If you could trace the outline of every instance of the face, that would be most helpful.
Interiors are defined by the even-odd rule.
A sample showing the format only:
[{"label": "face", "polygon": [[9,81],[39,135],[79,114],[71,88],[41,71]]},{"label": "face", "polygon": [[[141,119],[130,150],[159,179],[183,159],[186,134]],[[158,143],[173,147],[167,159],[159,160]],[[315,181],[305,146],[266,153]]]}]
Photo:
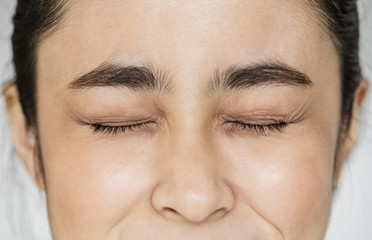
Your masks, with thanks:
[{"label": "face", "polygon": [[301,1],[244,0],[188,1],[130,1],[72,1],[68,2],[66,15],[56,30],[41,41],[37,51],[38,132],[45,173],[45,181],[51,227],[55,240],[82,239],[105,239],[109,240],[130,239],[245,239],[322,239],[325,233],[332,196],[333,168],[336,156],[341,103],[339,65],[336,49],[316,17],[316,12]]}]

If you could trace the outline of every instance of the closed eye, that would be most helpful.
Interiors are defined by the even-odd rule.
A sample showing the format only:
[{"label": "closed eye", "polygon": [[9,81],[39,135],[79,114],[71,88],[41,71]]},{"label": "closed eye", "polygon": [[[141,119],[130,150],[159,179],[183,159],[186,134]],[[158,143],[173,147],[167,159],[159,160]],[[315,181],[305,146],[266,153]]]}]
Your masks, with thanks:
[{"label": "closed eye", "polygon": [[276,123],[266,124],[256,124],[246,123],[239,121],[228,121],[223,124],[227,124],[228,130],[230,132],[234,132],[241,131],[246,132],[244,131],[252,132],[255,134],[260,134],[265,135],[272,132],[277,132],[281,133],[289,124],[289,123],[281,121]]},{"label": "closed eye", "polygon": [[111,125],[108,123],[98,123],[90,124],[90,128],[92,129],[93,133],[105,135],[117,135],[121,133],[132,132],[136,132],[142,130],[150,130],[151,125],[157,123],[154,121],[148,121],[146,122],[140,122],[132,124],[124,125],[126,124],[120,125]]},{"label": "closed eye", "polygon": [[[250,132],[256,134],[265,135],[273,132],[277,132],[282,133],[283,131],[289,124],[288,122],[280,121],[274,123],[266,124],[246,123],[241,121],[233,120],[229,120],[223,123],[223,124],[227,126],[227,131],[232,132]],[[157,123],[154,121],[143,121],[141,122],[137,122],[129,124],[124,124],[120,125],[117,123],[97,123],[89,124],[90,129],[96,134],[109,135],[117,135],[122,133],[135,132],[144,130],[147,131],[151,130],[151,126]]]}]

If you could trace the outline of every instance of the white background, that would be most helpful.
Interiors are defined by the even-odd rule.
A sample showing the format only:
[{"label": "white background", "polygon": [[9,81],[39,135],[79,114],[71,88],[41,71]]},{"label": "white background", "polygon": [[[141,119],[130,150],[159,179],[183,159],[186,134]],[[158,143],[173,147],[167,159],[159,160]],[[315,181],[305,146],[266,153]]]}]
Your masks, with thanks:
[{"label": "white background", "polygon": [[[34,187],[23,167],[12,150],[8,124],[5,115],[3,98],[0,102],[0,232],[0,240],[15,240],[28,239],[45,240],[50,239],[45,207],[45,196]],[[345,169],[334,200],[333,211],[326,240],[372,240],[372,98],[370,93],[363,109],[363,113],[360,119],[361,129],[361,135],[358,145]],[[13,75],[11,56],[10,35],[12,31],[11,22],[11,16],[14,10],[15,0],[0,0],[0,83],[10,79]],[[359,1],[361,25],[361,55],[364,74],[367,78],[372,80],[372,0]]]}]

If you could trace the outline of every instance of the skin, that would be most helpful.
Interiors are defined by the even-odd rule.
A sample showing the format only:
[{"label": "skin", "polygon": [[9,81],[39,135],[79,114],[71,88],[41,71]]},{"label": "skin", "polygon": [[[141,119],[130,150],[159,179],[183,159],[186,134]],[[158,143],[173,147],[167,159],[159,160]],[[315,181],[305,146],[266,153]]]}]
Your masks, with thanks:
[{"label": "skin", "polygon": [[[299,1],[244,1],[240,0],[226,1],[147,1],[143,0],[129,1],[69,1],[67,14],[54,32],[41,41],[37,51],[38,132],[45,171],[45,182],[38,185],[46,189],[50,223],[55,240],[81,239],[134,239],[232,239],[236,240],[283,239],[324,239],[332,198],[332,188],[342,170],[333,168],[335,159],[342,165],[343,159],[336,159],[337,150],[347,156],[355,139],[357,127],[353,121],[348,140],[337,148],[341,106],[339,60],[334,44],[315,17],[314,12]],[[124,87],[97,87],[72,90],[68,85],[77,77],[94,69],[103,63],[138,66],[150,65],[170,74],[171,90],[165,94],[148,91],[136,92]],[[306,74],[312,81],[311,86],[292,86],[280,84],[216,92],[209,91],[210,81],[217,69],[253,64],[259,61],[274,61],[284,63]],[[15,87],[6,92],[8,114],[12,124],[14,146],[34,177],[34,136],[27,134]],[[104,123],[110,125],[128,125],[130,121],[152,119],[152,124],[114,135],[94,132],[88,123]],[[293,122],[280,131],[268,130],[264,133],[224,124],[226,115],[251,124],[266,125],[278,120]],[[366,91],[365,81],[357,91],[353,114],[357,115]]]}]

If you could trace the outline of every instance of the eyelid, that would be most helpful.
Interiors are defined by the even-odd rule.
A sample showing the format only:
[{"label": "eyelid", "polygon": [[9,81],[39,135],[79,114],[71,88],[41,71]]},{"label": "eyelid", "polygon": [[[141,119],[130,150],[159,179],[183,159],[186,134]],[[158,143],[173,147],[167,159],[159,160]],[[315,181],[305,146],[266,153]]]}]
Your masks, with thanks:
[{"label": "eyelid", "polygon": [[228,121],[228,122],[223,123],[228,125],[227,127],[227,131],[230,132],[253,132],[254,134],[267,135],[268,133],[277,132],[282,133],[285,128],[291,123],[284,122],[280,122],[269,124],[253,124],[236,121]]},{"label": "eyelid", "polygon": [[160,123],[160,119],[161,117],[156,114],[151,115],[146,117],[145,116],[139,117],[141,116],[113,116],[93,117],[89,117],[79,114],[80,115],[74,114],[73,119],[79,124],[84,126],[88,126],[90,131],[95,134],[108,135],[118,135],[121,133],[125,133],[130,131],[135,132],[141,128],[143,128],[144,132],[152,132],[155,128],[149,125]]},{"label": "eyelid", "polygon": [[222,117],[222,123],[220,124],[224,126],[226,131],[232,133],[245,134],[247,133],[255,135],[268,135],[272,133],[282,133],[288,126],[300,122],[307,117],[305,115],[291,116],[279,115],[275,116],[271,115],[260,115],[242,116],[226,115]]},{"label": "eyelid", "polygon": [[282,122],[293,123],[297,123],[302,121],[306,119],[310,116],[310,112],[306,111],[306,110],[303,106],[295,111],[291,111],[286,113],[273,113],[266,111],[259,111],[244,113],[227,113],[221,114],[219,118],[220,122],[231,121],[238,121],[240,122],[255,125],[253,124],[262,125],[268,125],[277,123]]},{"label": "eyelid", "polygon": [[109,127],[118,127],[129,126],[138,125],[151,122],[155,120],[149,119],[142,119],[144,120],[140,120],[122,121],[106,121],[95,121],[90,125],[99,125]]},{"label": "eyelid", "polygon": [[230,115],[224,115],[220,118],[224,121],[236,121],[248,123],[257,124],[265,124],[276,123],[282,121],[289,121],[291,120],[289,116],[285,115],[267,115],[263,113],[264,114],[255,114],[244,116],[246,115],[234,115],[236,114]]},{"label": "eyelid", "polygon": [[90,129],[96,134],[111,135],[117,135],[121,133],[125,133],[129,131],[132,132],[136,132],[136,130],[140,130],[144,129],[146,131],[150,131],[151,129],[151,124],[156,124],[156,122],[154,121],[138,121],[140,122],[128,124],[129,123],[127,123],[119,125],[115,125],[115,126],[103,123],[99,123],[89,124]]}]

